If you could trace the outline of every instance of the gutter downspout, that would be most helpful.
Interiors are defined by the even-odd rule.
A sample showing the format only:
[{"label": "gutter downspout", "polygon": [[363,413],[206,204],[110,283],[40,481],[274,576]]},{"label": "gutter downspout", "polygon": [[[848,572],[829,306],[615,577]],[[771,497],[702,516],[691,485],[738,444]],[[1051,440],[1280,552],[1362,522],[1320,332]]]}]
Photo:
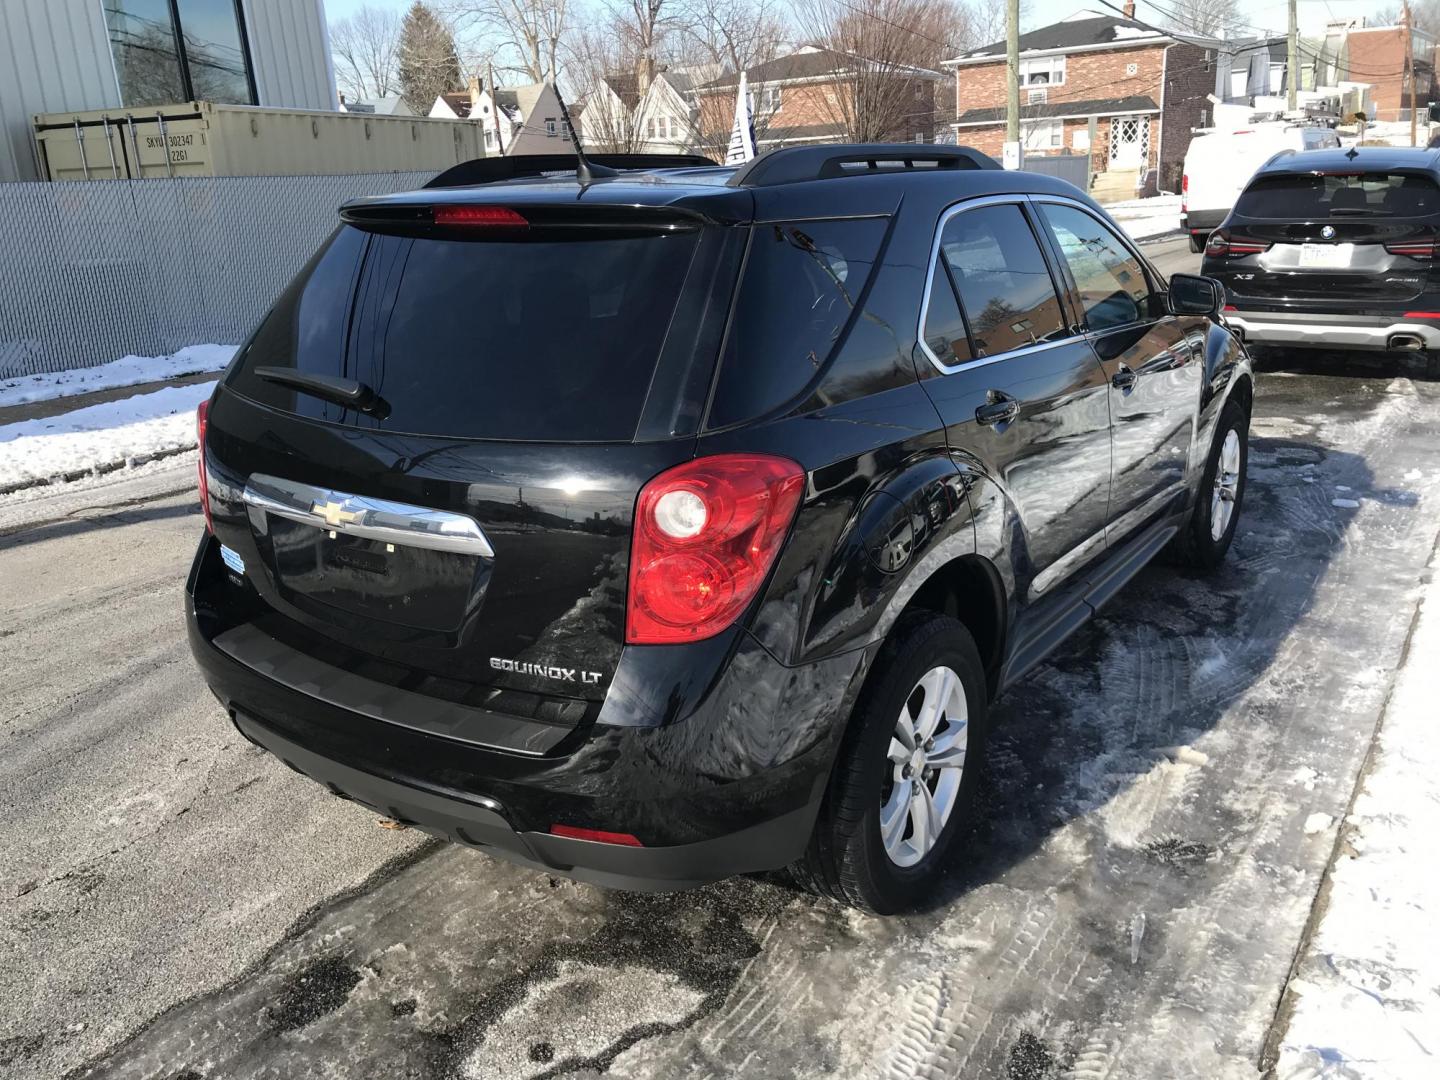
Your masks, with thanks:
[{"label": "gutter downspout", "polygon": [[1164,152],[1164,139],[1166,127],[1166,103],[1168,84],[1168,52],[1180,43],[1173,42],[1162,50],[1162,74],[1160,106],[1158,125],[1156,156],[1157,163],[1156,170],[1157,194],[1160,190],[1160,185],[1163,174]]}]

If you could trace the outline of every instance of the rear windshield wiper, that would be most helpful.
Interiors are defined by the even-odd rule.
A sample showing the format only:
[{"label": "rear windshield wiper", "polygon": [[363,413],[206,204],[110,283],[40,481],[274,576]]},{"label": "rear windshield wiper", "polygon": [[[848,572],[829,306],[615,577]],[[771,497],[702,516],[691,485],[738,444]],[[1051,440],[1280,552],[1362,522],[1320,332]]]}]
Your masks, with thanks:
[{"label": "rear windshield wiper", "polygon": [[354,379],[305,372],[286,367],[260,366],[252,371],[257,377],[333,403],[357,410],[384,420],[390,413],[390,405],[366,384]]},{"label": "rear windshield wiper", "polygon": [[1379,209],[1351,207],[1351,208],[1342,207],[1330,209],[1330,216],[1392,216],[1392,211]]}]

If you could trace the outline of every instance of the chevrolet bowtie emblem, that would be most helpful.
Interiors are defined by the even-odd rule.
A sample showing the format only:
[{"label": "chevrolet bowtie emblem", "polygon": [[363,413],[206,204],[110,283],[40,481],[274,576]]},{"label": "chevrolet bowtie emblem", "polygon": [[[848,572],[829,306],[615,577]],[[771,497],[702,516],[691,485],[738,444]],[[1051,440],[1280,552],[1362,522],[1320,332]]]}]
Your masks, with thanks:
[{"label": "chevrolet bowtie emblem", "polygon": [[322,517],[329,526],[333,529],[345,524],[353,523],[360,517],[359,513],[346,510],[343,503],[330,501],[312,503],[312,512]]}]

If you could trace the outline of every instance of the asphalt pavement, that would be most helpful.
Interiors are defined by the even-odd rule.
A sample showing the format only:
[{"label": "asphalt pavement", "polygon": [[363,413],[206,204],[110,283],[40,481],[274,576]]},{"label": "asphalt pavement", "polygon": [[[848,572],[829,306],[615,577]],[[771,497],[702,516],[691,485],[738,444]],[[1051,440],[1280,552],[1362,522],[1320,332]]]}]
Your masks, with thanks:
[{"label": "asphalt pavement", "polygon": [[[996,707],[994,748],[968,853],[931,910],[905,919],[869,920],[797,891],[781,878],[741,879],[668,897],[605,893],[387,828],[248,746],[231,728],[191,664],[182,634],[181,585],[202,526],[192,495],[194,457],[0,504],[0,643],[8,691],[0,707],[0,1075],[8,1077],[525,1077],[548,1076],[1060,1077],[1253,1077],[1336,834],[1305,824],[1343,816],[1406,640],[1424,568],[1440,527],[1440,389],[1390,360],[1291,354],[1260,370],[1246,504],[1231,559],[1213,579],[1150,567],[1091,625]],[[1195,264],[1181,240],[1148,247],[1170,273]]]}]

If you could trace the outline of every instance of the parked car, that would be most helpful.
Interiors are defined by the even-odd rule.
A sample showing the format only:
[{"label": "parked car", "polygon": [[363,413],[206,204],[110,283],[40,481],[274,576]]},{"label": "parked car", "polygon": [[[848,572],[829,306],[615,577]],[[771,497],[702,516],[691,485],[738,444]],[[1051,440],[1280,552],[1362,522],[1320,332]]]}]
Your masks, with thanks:
[{"label": "parked car", "polygon": [[1002,169],[969,148],[907,145],[787,147],[738,167],[649,168],[645,157],[611,159],[634,170],[579,183],[551,159],[497,158],[458,167],[424,190],[348,203],[340,226],[242,348],[200,416],[204,532],[186,588],[190,644],[206,678],[242,734],[307,776],[385,816],[556,874],[623,888],[674,888],[787,865],[817,890],[874,913],[902,910],[930,891],[963,834],[988,735],[989,702],[1040,662],[1164,548],[1196,570],[1214,569],[1230,547],[1243,497],[1252,376],[1242,344],[1218,323],[1219,288],[1199,276],[1162,277],[1093,201],[1062,180]]},{"label": "parked car", "polygon": [[1250,180],[1234,209],[1208,241],[1201,269],[1222,283],[1227,291],[1226,322],[1248,341],[1263,346],[1426,351],[1431,372],[1440,376],[1440,286],[1434,271],[1440,216],[1440,153],[1432,149],[1365,147],[1282,156],[1272,160]]},{"label": "parked car", "polygon": [[1185,156],[1182,177],[1182,226],[1189,234],[1191,252],[1201,252],[1210,233],[1225,219],[1254,171],[1278,153],[1338,148],[1340,143],[1335,131],[1322,127],[1271,122],[1232,132],[1212,132],[1199,135],[1192,139]]}]

